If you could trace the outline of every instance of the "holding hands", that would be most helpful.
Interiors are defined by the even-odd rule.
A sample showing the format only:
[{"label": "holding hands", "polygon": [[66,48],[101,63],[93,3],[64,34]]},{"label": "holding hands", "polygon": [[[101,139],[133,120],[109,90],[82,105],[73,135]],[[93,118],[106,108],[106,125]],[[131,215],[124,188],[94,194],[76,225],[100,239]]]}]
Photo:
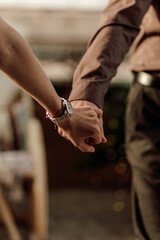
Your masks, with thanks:
[{"label": "holding hands", "polygon": [[[40,63],[33,53],[29,45],[19,33],[0,18],[0,36],[1,34],[0,43],[0,69],[6,74],[21,88],[31,95],[35,100],[41,104],[47,112],[49,117],[57,115],[62,109],[62,116],[63,114],[63,109],[60,98],[56,92],[52,84],[46,75],[42,68]],[[94,152],[94,146],[92,145],[106,142],[103,131],[102,122],[102,111],[94,104],[88,101],[79,100],[79,101],[72,101],[73,111],[73,115],[64,121],[58,124],[58,130],[59,134],[72,142],[79,149],[84,152]]]},{"label": "holding hands", "polygon": [[63,137],[70,141],[78,148],[82,151],[85,152],[94,152],[95,150],[96,149],[92,146],[95,144],[104,143],[107,141],[104,135],[103,126],[102,114],[103,114],[102,110],[100,109],[94,104],[88,101],[82,100],[72,101],[73,111],[73,115],[62,123],[58,124],[58,133]]}]

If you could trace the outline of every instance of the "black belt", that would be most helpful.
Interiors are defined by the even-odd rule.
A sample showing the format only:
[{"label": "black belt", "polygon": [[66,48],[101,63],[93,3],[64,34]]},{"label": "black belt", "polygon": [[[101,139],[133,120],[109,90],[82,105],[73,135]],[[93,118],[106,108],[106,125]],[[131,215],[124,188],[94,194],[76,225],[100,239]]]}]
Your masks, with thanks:
[{"label": "black belt", "polygon": [[134,83],[135,82],[136,82],[144,86],[152,87],[155,88],[160,89],[160,77],[154,76],[152,74],[145,72],[137,72],[139,73],[135,73]]}]

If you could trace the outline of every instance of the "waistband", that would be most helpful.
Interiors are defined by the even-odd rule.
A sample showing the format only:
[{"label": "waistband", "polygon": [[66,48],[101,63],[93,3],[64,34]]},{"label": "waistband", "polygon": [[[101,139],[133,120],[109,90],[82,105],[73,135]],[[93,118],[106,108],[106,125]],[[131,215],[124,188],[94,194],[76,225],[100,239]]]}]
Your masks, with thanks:
[{"label": "waistband", "polygon": [[151,87],[155,88],[160,89],[160,77],[154,76],[153,74],[146,72],[137,72],[135,73],[134,82],[136,82],[144,86]]}]

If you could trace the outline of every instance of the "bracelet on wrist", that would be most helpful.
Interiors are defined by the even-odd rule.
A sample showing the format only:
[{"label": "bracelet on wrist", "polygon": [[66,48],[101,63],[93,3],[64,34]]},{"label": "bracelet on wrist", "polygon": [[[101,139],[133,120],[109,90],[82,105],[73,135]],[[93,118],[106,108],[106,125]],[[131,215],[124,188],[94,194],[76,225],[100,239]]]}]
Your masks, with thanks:
[{"label": "bracelet on wrist", "polygon": [[47,112],[46,113],[46,118],[51,118],[49,117],[54,118],[55,118],[59,116],[59,114],[60,116],[62,112],[63,114],[63,102],[61,98],[60,97],[61,101],[61,109],[59,110],[54,114],[52,114],[52,115]]},{"label": "bracelet on wrist", "polygon": [[49,118],[55,125],[59,125],[57,124],[61,123],[68,118],[72,116],[73,112],[73,109],[71,103],[66,100],[67,99],[61,98],[62,102],[62,109],[53,115],[50,115],[46,110],[46,118]]}]

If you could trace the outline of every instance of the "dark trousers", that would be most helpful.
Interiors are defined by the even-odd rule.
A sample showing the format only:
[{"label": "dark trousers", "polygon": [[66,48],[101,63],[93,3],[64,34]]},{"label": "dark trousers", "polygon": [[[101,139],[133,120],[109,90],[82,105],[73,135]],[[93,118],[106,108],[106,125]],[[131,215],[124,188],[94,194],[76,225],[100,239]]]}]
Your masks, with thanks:
[{"label": "dark trousers", "polygon": [[145,87],[137,83],[134,83],[131,88],[130,93],[128,97],[128,104],[126,112],[126,150],[129,162],[131,166],[132,172],[132,200],[133,216],[134,228],[137,240],[160,240],[160,91],[150,87]]}]

